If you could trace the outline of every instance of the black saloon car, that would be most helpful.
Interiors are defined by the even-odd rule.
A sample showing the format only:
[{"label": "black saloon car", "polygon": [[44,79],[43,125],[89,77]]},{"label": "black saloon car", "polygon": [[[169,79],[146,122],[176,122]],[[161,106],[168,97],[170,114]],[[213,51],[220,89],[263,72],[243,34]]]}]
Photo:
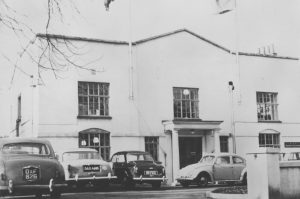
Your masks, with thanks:
[{"label": "black saloon car", "polygon": [[133,187],[137,183],[147,183],[151,184],[153,188],[160,188],[162,182],[166,181],[165,173],[165,169],[160,162],[155,162],[151,155],[149,153],[140,151],[123,151],[116,153],[112,156],[111,161],[113,163],[113,167],[114,173],[117,177],[117,182],[122,184],[127,187]]}]

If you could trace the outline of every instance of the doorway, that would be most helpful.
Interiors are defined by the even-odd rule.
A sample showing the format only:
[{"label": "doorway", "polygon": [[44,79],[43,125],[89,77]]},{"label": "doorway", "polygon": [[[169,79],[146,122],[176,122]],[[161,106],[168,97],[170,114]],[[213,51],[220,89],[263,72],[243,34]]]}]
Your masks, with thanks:
[{"label": "doorway", "polygon": [[193,164],[197,162],[201,159],[202,155],[202,137],[179,137],[179,150],[180,164],[180,168],[182,168],[188,165]]}]

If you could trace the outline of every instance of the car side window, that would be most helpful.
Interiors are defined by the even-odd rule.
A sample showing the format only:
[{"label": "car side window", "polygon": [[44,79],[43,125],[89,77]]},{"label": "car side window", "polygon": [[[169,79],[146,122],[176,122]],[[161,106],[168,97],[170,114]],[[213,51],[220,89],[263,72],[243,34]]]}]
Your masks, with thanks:
[{"label": "car side window", "polygon": [[216,161],[216,164],[230,164],[230,157],[226,156],[222,156],[224,157],[218,157]]},{"label": "car side window", "polygon": [[124,163],[125,162],[125,158],[124,155],[114,155],[112,158],[112,162],[115,163]]},{"label": "car side window", "polygon": [[233,164],[243,164],[244,162],[244,160],[242,158],[234,156],[233,159]]}]

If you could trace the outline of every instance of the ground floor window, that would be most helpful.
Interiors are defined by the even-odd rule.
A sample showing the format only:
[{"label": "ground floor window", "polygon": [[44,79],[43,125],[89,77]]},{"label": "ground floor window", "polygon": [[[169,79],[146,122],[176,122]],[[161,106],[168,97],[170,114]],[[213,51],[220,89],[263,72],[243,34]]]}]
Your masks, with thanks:
[{"label": "ground floor window", "polygon": [[228,143],[228,136],[220,136],[220,152],[229,152]]},{"label": "ground floor window", "polygon": [[280,146],[279,135],[281,134],[277,133],[260,133],[259,136],[259,147],[268,147],[279,148]]},{"label": "ground floor window", "polygon": [[145,137],[145,151],[151,154],[154,159],[154,160],[158,161],[159,155],[158,157],[159,145],[159,137],[152,137],[149,136]]},{"label": "ground floor window", "polygon": [[104,130],[100,129],[92,128],[93,129],[89,129],[79,132],[79,147],[82,148],[93,148],[97,150],[100,154],[104,160],[108,161],[110,158],[110,133]]}]

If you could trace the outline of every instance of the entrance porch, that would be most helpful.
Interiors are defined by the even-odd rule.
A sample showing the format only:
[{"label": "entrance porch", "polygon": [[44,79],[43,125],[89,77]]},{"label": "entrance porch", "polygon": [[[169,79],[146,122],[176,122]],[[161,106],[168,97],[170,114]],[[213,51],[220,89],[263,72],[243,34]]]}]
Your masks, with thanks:
[{"label": "entrance porch", "polygon": [[220,152],[220,141],[219,136],[220,124],[224,121],[203,121],[199,119],[195,120],[181,120],[163,121],[164,129],[169,141],[168,142],[171,146],[171,164],[166,168],[171,170],[171,175],[168,179],[172,180],[172,184],[175,185],[176,183],[175,178],[180,168],[184,167],[190,164],[198,162],[204,153]]}]

